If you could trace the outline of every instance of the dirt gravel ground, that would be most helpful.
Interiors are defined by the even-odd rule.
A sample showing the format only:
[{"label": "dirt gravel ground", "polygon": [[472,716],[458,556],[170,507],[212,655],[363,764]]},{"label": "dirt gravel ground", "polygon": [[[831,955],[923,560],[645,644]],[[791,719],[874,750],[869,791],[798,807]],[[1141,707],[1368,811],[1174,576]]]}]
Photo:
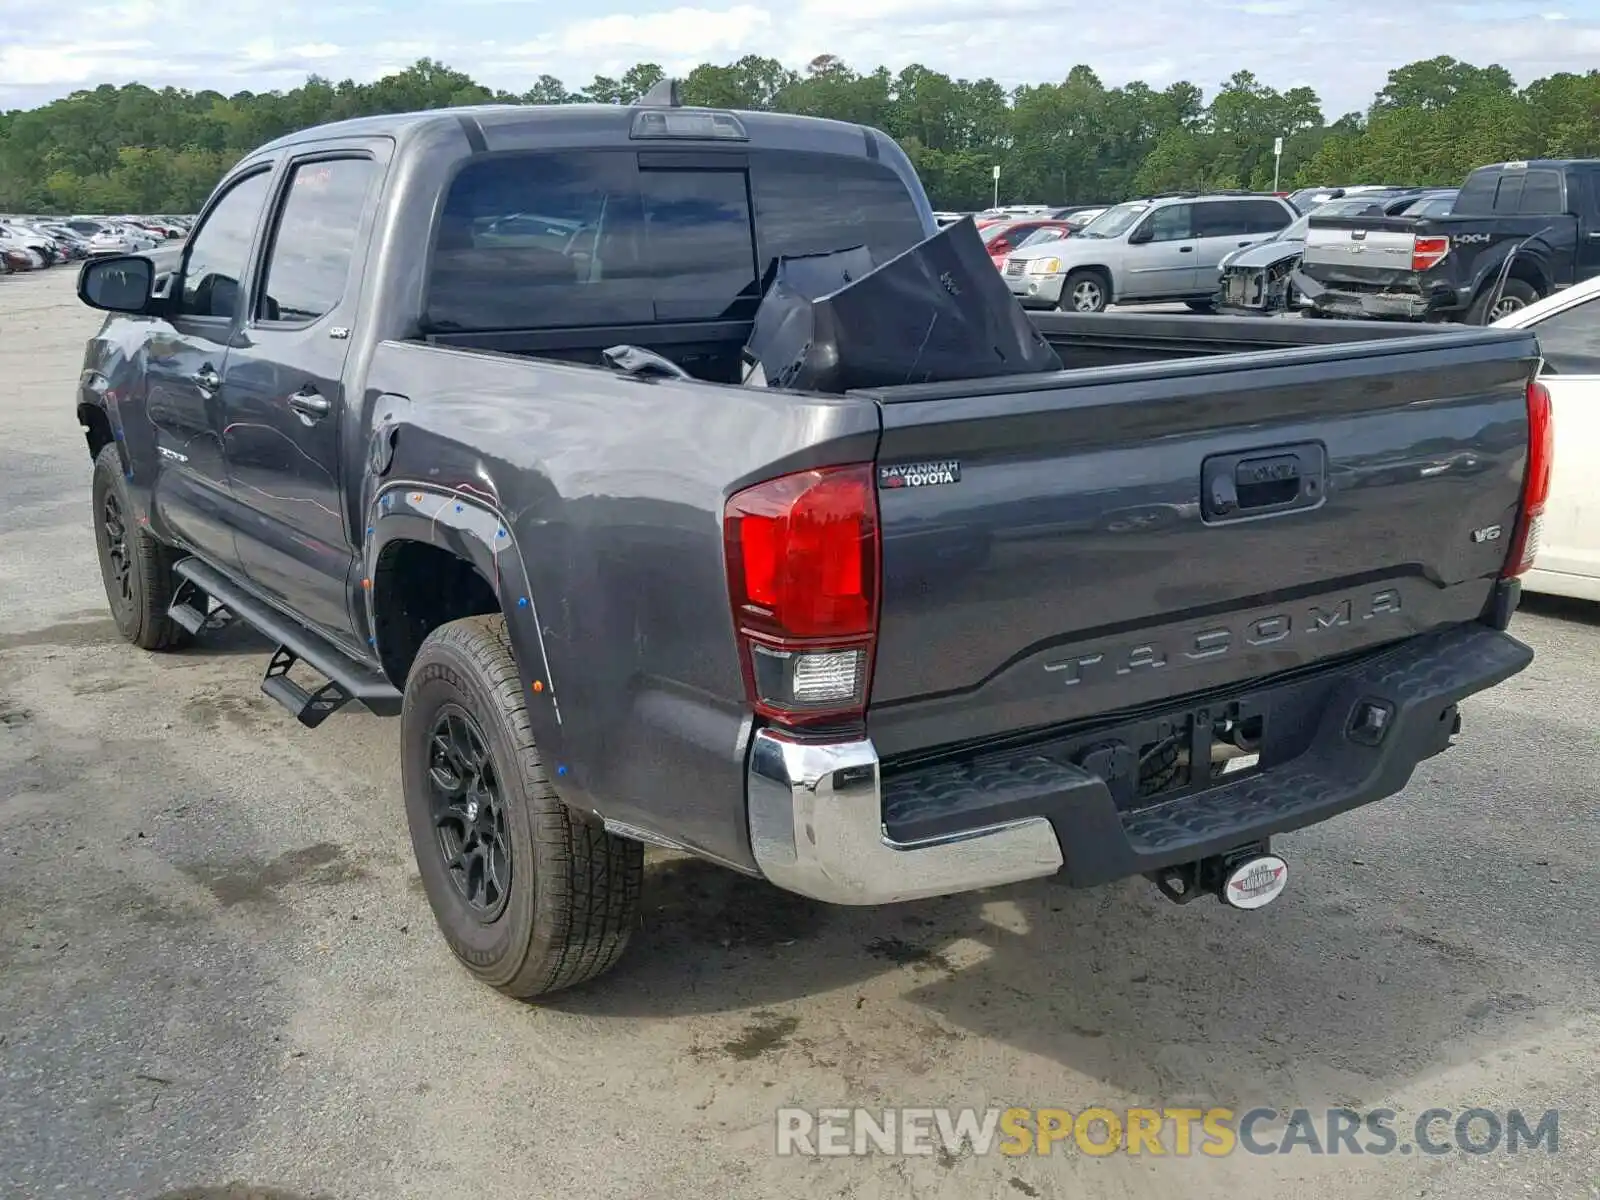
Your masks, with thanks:
[{"label": "dirt gravel ground", "polygon": [[[69,270],[0,279],[0,1196],[147,1199],[233,1184],[326,1200],[755,1197],[1094,1197],[1297,1195],[1335,1200],[1600,1196],[1600,922],[1600,615],[1594,606],[1530,603],[1514,629],[1539,655],[1530,671],[1467,706],[1462,744],[1422,768],[1404,795],[1281,841],[1294,875],[1287,896],[1260,914],[1166,904],[1141,882],[1080,894],[1044,884],[875,911],[827,909],[698,862],[656,856],[647,875],[647,921],[623,967],[596,987],[535,1008],[471,984],[436,935],[413,868],[398,793],[394,722],[349,714],[307,733],[258,692],[265,647],[241,633],[174,656],[147,655],[119,642],[105,610],[88,521],[89,462],[70,404],[82,348],[97,319],[76,304]],[[773,1115],[778,1106],[1176,1106],[1397,1109],[1400,1134],[1426,1108],[1560,1109],[1558,1152],[1191,1157],[955,1155],[777,1158]]]}]

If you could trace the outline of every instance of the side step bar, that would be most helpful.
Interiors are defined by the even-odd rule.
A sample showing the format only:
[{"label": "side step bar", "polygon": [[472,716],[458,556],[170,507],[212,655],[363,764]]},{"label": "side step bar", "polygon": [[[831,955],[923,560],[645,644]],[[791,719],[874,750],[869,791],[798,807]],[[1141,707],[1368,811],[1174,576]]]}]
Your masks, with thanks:
[{"label": "side step bar", "polygon": [[[261,691],[288,709],[304,725],[312,729],[345,705],[355,701],[377,716],[395,716],[401,712],[402,696],[380,672],[354,660],[323,637],[298,624],[247,593],[216,570],[190,556],[175,564],[174,571],[183,581],[169,608],[169,617],[193,633],[217,626],[229,614],[253,628],[278,645],[263,676]],[[302,661],[329,681],[311,692],[289,677],[289,670]],[[217,606],[207,613],[205,596],[214,600]]]}]

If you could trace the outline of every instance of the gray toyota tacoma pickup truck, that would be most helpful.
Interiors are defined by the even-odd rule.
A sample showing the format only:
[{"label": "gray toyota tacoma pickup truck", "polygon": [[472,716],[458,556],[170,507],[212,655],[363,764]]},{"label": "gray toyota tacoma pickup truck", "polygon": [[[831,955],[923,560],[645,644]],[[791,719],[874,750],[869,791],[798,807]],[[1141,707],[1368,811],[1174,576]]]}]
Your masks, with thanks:
[{"label": "gray toyota tacoma pickup truck", "polygon": [[[747,348],[777,262],[848,251],[891,273],[936,238],[976,237],[968,224],[941,231],[908,160],[886,135],[850,123],[682,108],[669,93],[630,106],[482,107],[368,118],[305,130],[250,153],[217,187],[172,271],[135,256],[85,264],[78,295],[112,314],[89,342],[75,404],[93,462],[93,523],[110,606],[127,641],[150,651],[180,648],[228,619],[254,627],[274,646],[261,688],[312,728],[345,704],[400,718],[405,808],[422,881],[444,937],[477,978],[524,998],[583,982],[614,965],[638,919],[645,844],[676,848],[828,903],[880,904],[1051,877],[1080,888],[1142,874],[1177,901],[1209,896],[1257,908],[1281,893],[1287,871],[1270,838],[1393,794],[1460,730],[1459,702],[1527,667],[1532,652],[1505,632],[1535,545],[1549,466],[1548,399],[1534,379],[1539,347],[1527,331],[991,311],[981,315],[1061,368],[974,376],[805,391],[753,373]],[[963,293],[961,277],[935,272],[946,301]],[[819,317],[810,351],[835,350]]]}]

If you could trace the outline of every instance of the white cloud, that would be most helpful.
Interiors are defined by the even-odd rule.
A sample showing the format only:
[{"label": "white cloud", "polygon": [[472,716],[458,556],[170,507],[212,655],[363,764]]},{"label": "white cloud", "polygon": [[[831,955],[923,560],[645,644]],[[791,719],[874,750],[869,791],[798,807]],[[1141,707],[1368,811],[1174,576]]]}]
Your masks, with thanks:
[{"label": "white cloud", "polygon": [[[839,55],[854,66],[900,68],[915,62],[962,77],[992,76],[1007,86],[1059,79],[1076,63],[1087,63],[1110,85],[1140,77],[1157,88],[1184,77],[1209,92],[1234,71],[1246,67],[1275,88],[1309,85],[1319,92],[1329,117],[1367,104],[1391,67],[1443,53],[1481,64],[1498,61],[1522,81],[1561,70],[1585,72],[1600,60],[1600,9],[1592,3],[1552,12],[1548,0],[1510,0],[1474,5],[1442,0],[1144,0],[1134,9],[1094,0],[719,0],[597,0],[576,17],[556,18],[553,7],[512,0],[461,0],[431,8],[419,0],[235,0],[224,6],[193,0],[130,0],[71,11],[58,0],[0,0],[0,107],[32,106],[81,87],[132,81],[234,91],[293,87],[309,73],[369,80],[425,55],[467,72],[490,86],[522,91],[544,72],[579,88],[597,73],[615,76],[637,61],[655,61],[678,73],[702,61],[729,62],[747,53],[776,57],[796,68],[822,52]],[[401,35],[391,42],[373,42],[374,27]],[[191,33],[204,30],[204,53]]]},{"label": "white cloud", "polygon": [[719,11],[684,7],[638,15],[614,14],[565,26],[551,40],[557,53],[579,59],[603,57],[632,64],[643,58],[715,60],[762,42],[772,27],[774,17],[762,8],[741,4]]}]

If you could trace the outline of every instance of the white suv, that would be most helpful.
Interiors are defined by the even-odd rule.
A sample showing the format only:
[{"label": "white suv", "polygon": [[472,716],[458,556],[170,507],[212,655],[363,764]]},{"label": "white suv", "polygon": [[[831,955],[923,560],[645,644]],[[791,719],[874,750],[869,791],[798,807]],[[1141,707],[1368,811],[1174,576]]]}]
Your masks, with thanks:
[{"label": "white suv", "polygon": [[1208,309],[1215,301],[1219,265],[1226,254],[1266,240],[1296,220],[1299,214],[1286,201],[1271,195],[1183,195],[1131,201],[1111,207],[1073,236],[1036,247],[1022,248],[1006,259],[1002,273],[1011,291],[1025,307],[1096,313],[1112,303],[1187,301],[1195,309]]}]

